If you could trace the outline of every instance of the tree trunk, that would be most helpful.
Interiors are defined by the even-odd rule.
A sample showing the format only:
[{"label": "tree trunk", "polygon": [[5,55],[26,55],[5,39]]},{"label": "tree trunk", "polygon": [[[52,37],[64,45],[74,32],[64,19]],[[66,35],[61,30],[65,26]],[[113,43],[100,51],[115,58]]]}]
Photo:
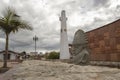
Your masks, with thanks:
[{"label": "tree trunk", "polygon": [[9,41],[8,43],[9,37],[9,35],[10,34],[6,33],[6,40],[5,51],[4,60],[3,67],[6,68],[7,68],[7,64],[8,54],[8,45]]}]

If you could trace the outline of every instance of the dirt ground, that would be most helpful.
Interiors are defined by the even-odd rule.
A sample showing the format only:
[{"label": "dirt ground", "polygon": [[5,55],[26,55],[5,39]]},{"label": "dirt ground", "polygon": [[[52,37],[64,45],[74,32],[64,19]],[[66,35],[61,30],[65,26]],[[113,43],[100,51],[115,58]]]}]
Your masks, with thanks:
[{"label": "dirt ground", "polygon": [[19,64],[5,73],[3,74],[2,75],[0,80],[120,80],[120,69],[114,68],[103,67],[95,66],[89,66],[91,65],[83,66],[77,65],[65,63],[63,63],[59,61],[55,62],[49,61],[31,60],[27,61],[22,62],[24,63]]},{"label": "dirt ground", "polygon": [[[19,62],[9,62],[7,64],[8,65],[9,69],[13,68],[15,66],[19,64]],[[0,62],[0,68],[1,70],[0,70],[0,80],[4,80],[4,78],[1,76],[5,73],[3,73],[4,71],[2,70],[3,69],[2,66],[3,66],[3,62]],[[2,71],[3,71],[3,72]]]},{"label": "dirt ground", "polygon": [[[12,67],[19,63],[20,62],[8,62],[7,65],[8,63],[8,67]],[[4,66],[3,65],[3,62],[0,62],[0,67]]]}]

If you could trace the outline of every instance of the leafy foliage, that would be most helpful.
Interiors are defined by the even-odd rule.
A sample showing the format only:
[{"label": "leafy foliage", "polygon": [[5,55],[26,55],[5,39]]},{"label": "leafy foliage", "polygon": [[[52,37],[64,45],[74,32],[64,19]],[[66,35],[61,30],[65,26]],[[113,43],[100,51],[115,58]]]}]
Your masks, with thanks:
[{"label": "leafy foliage", "polygon": [[32,28],[28,23],[21,19],[19,15],[17,15],[17,14],[13,9],[9,8],[7,8],[6,12],[5,10],[3,15],[4,16],[0,17],[0,29],[2,29],[5,33],[10,34],[11,32],[15,32],[14,33],[18,31],[20,29],[25,29],[32,30]]},{"label": "leafy foliage", "polygon": [[32,30],[33,29],[28,23],[21,19],[19,15],[17,15],[17,14],[12,8],[8,8],[4,11],[3,16],[0,17],[0,30],[1,30],[5,33],[6,37],[6,41],[5,50],[6,52],[5,53],[3,67],[7,67],[7,61],[8,51],[9,47],[8,49],[9,43],[9,35],[11,32],[16,33],[14,32],[18,32],[19,29],[23,29]]},{"label": "leafy foliage", "polygon": [[52,53],[51,51],[47,57],[47,59],[59,59],[59,52],[52,51]]}]

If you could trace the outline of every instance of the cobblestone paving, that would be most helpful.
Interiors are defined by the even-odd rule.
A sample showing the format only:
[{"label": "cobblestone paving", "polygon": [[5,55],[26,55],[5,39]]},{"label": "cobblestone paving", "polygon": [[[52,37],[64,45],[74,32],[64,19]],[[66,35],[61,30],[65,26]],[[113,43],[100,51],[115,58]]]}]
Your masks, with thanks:
[{"label": "cobblestone paving", "polygon": [[[58,62],[47,61],[43,61],[31,60],[29,61],[24,61],[23,63],[16,66],[15,67],[4,74],[2,76],[3,79],[6,80],[120,80],[120,69],[114,68],[103,67],[93,66],[87,65],[89,66],[81,66],[72,64],[64,63],[57,61]],[[1,78],[0,80],[2,80]]]}]

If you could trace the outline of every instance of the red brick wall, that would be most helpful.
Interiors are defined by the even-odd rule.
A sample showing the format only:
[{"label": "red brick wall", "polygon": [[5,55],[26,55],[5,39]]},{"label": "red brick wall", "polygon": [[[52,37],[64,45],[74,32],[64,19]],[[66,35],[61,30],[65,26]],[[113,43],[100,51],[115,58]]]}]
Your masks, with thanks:
[{"label": "red brick wall", "polygon": [[120,61],[120,19],[114,22],[104,26],[88,32],[85,33],[87,33],[88,41],[91,54],[90,52],[90,54],[91,60],[100,61]]}]

